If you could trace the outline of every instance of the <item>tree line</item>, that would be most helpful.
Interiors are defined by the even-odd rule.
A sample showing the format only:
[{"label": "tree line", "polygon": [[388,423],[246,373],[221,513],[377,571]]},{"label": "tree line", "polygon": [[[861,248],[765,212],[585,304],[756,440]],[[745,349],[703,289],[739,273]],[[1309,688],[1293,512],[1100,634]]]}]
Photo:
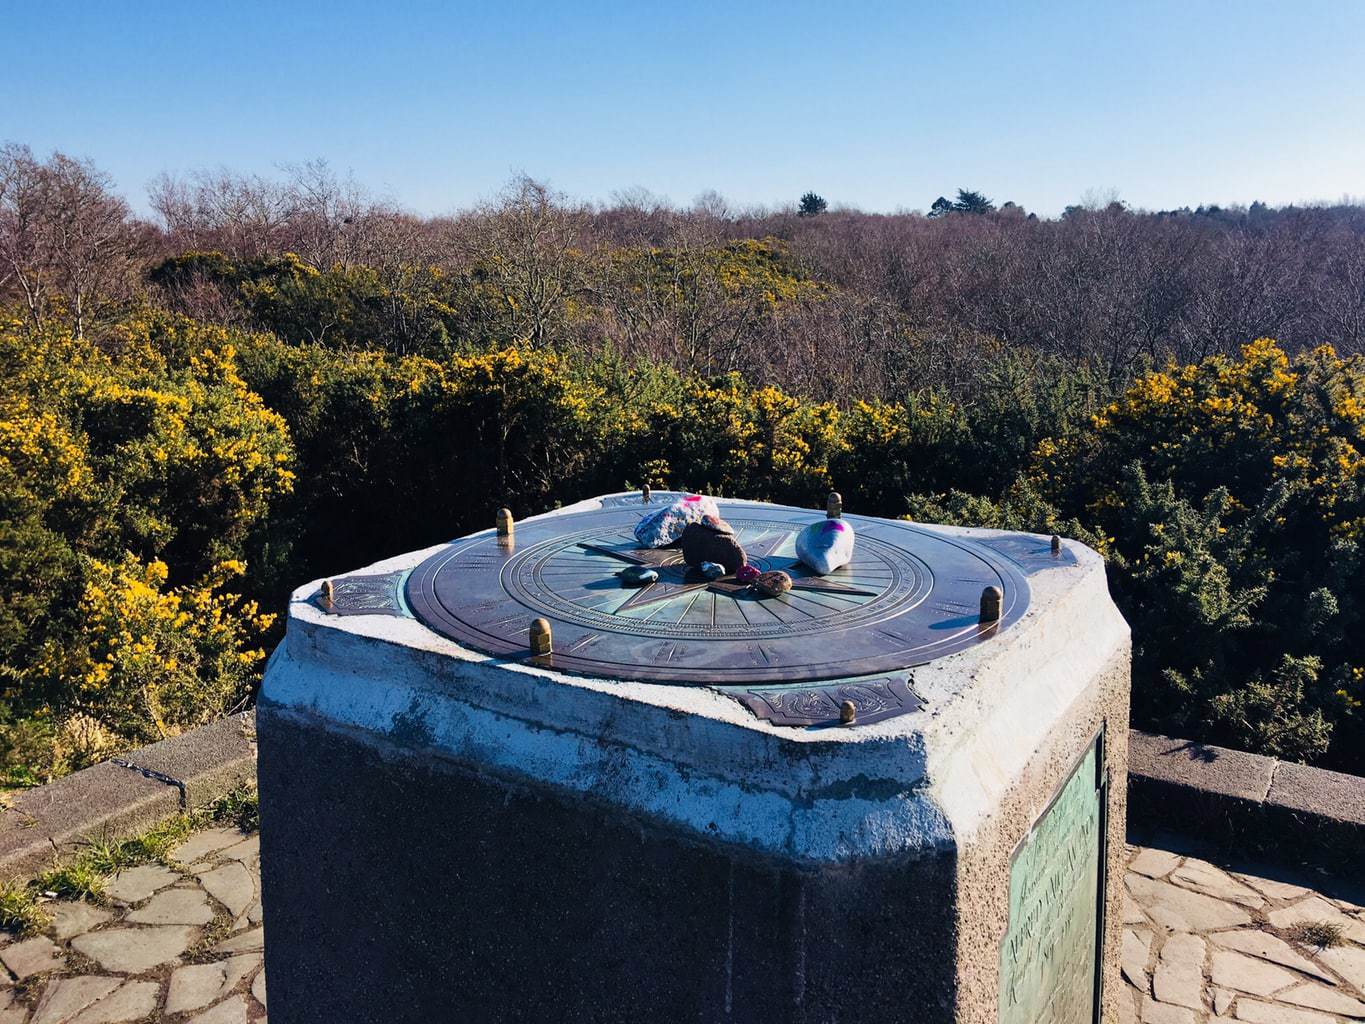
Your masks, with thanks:
[{"label": "tree line", "polygon": [[149,187],[150,219],[136,219],[96,166],[59,153],[42,160],[20,145],[0,149],[0,297],[21,304],[33,329],[59,315],[80,334],[146,296],[187,315],[273,330],[266,285],[292,276],[293,329],[313,340],[403,353],[436,351],[475,337],[595,353],[605,351],[706,374],[733,372],[821,400],[900,396],[927,385],[969,397],[981,372],[1003,347],[1088,366],[1116,384],[1169,359],[1185,363],[1235,351],[1250,338],[1272,335],[1293,351],[1328,340],[1346,354],[1365,346],[1365,209],[1355,205],[1225,208],[1146,212],[1101,199],[1046,220],[967,188],[919,213],[875,214],[833,208],[812,191],[787,209],[735,209],[714,192],[681,209],[637,189],[596,205],[574,201],[529,178],[518,178],[485,204],[447,216],[419,217],[379,198],[318,162],[294,166],[277,179],[219,171],[161,177]]}]

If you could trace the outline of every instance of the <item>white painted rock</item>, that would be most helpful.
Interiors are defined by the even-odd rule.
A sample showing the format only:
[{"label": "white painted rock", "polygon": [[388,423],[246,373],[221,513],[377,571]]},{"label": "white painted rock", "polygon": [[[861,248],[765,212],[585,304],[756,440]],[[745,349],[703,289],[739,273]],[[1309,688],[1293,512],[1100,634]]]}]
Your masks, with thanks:
[{"label": "white painted rock", "polygon": [[796,553],[801,562],[819,574],[826,574],[850,562],[853,556],[855,536],[852,526],[842,518],[832,518],[815,522],[801,531],[795,542]]},{"label": "white painted rock", "polygon": [[721,517],[714,498],[701,495],[686,495],[667,506],[641,519],[635,528],[634,535],[642,546],[653,548],[664,547],[679,541],[686,527],[692,523],[700,523],[704,517],[710,515],[719,520]]}]

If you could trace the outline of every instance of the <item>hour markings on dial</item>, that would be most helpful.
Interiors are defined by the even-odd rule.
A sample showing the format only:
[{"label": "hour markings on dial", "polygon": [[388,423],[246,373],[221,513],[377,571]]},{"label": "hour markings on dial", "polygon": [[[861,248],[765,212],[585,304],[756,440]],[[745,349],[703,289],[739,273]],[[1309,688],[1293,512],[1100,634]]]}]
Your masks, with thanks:
[{"label": "hour markings on dial", "polygon": [[[711,581],[683,563],[680,548],[642,548],[633,536],[640,508],[614,507],[518,523],[515,547],[499,548],[492,538],[468,538],[434,555],[408,578],[405,593],[416,616],[444,636],[495,656],[524,658],[531,619],[545,617],[555,627],[554,670],[612,677],[716,685],[788,684],[894,670],[986,641],[987,636],[963,624],[977,621],[977,599],[985,586],[997,586],[1011,596],[996,633],[1018,619],[1028,605],[1028,583],[1011,561],[970,540],[940,535],[913,525],[856,521],[859,539],[853,561],[822,577],[795,557],[795,539],[814,514],[788,508],[720,503],[755,569],[786,571],[793,588],[776,596],[765,595],[730,575]],[[659,578],[636,588],[617,576],[628,565],[651,568]]]},{"label": "hour markings on dial", "polygon": [[596,633],[590,633],[564,648],[564,653],[575,653],[596,643],[601,639],[601,635]]},{"label": "hour markings on dial", "polygon": [[767,666],[772,664],[773,658],[767,649],[762,644],[752,643],[747,646],[748,652],[753,664]]}]

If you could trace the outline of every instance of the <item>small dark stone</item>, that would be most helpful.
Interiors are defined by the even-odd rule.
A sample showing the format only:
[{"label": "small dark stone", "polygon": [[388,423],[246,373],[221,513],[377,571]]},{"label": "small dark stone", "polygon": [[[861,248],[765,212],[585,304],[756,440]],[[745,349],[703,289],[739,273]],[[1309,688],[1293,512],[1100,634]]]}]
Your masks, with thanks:
[{"label": "small dark stone", "polygon": [[633,565],[621,570],[618,575],[623,585],[633,587],[641,587],[656,582],[659,577],[656,570],[642,565]]},{"label": "small dark stone", "polygon": [[699,568],[703,562],[713,562],[723,566],[726,574],[735,574],[746,562],[746,554],[735,538],[731,529],[722,519],[709,522],[689,524],[683,533],[681,543],[684,560],[690,567]]},{"label": "small dark stone", "polygon": [[760,574],[753,585],[756,590],[765,595],[775,597],[792,590],[792,579],[786,572],[779,570],[770,570]]}]

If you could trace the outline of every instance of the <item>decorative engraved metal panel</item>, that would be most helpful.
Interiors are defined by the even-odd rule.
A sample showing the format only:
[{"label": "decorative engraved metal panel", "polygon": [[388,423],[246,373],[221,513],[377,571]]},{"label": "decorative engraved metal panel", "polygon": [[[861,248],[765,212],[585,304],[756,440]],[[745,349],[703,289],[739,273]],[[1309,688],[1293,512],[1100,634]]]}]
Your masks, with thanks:
[{"label": "decorative engraved metal panel", "polygon": [[1075,554],[1063,544],[1057,552],[1052,552],[1050,538],[1041,538],[1026,534],[1018,534],[1009,536],[992,538],[978,543],[1009,558],[1021,567],[1026,575],[1031,576],[1045,569],[1079,564]]},{"label": "decorative engraved metal panel", "polygon": [[1011,864],[1008,926],[1000,951],[999,1024],[1091,1024],[1098,1021],[1104,856],[1104,808],[1102,736],[1095,741],[1013,856]]},{"label": "decorative engraved metal panel", "polygon": [[[720,504],[722,510],[756,567],[785,570],[795,578],[792,592],[766,598],[729,576],[713,581],[686,567],[677,549],[640,549],[633,537],[633,525],[652,507],[633,503],[519,523],[511,541],[488,535],[457,541],[416,568],[407,581],[406,596],[413,613],[432,629],[464,645],[496,656],[529,659],[528,630],[535,617],[548,618],[553,629],[553,653],[534,662],[566,671],[609,677],[719,686],[795,683],[893,674],[991,638],[1019,618],[1028,605],[1028,585],[1015,563],[981,546],[902,522],[848,517],[859,534],[853,563],[821,577],[796,561],[795,534],[821,514],[773,506]],[[1001,621],[983,626],[979,620],[980,594],[989,585],[1004,591]],[[656,568],[660,580],[643,588],[626,588],[615,574],[630,564]]]},{"label": "decorative engraved metal panel", "polygon": [[910,687],[908,680],[902,676],[854,681],[824,686],[808,686],[749,690],[732,694],[756,715],[779,725],[794,726],[835,725],[841,723],[841,704],[850,700],[856,711],[856,724],[862,725],[918,710],[925,703]]},{"label": "decorative engraved metal panel", "polygon": [[339,577],[332,580],[333,593],[331,604],[326,603],[320,592],[313,600],[328,613],[345,616],[381,614],[399,616],[404,614],[400,593],[403,571],[397,571],[388,573]]},{"label": "decorative engraved metal panel", "polygon": [[643,492],[614,495],[603,498],[601,502],[604,507],[620,507],[641,508],[651,511],[664,506],[683,496],[685,492],[667,491],[652,491],[649,502],[645,502]]}]

